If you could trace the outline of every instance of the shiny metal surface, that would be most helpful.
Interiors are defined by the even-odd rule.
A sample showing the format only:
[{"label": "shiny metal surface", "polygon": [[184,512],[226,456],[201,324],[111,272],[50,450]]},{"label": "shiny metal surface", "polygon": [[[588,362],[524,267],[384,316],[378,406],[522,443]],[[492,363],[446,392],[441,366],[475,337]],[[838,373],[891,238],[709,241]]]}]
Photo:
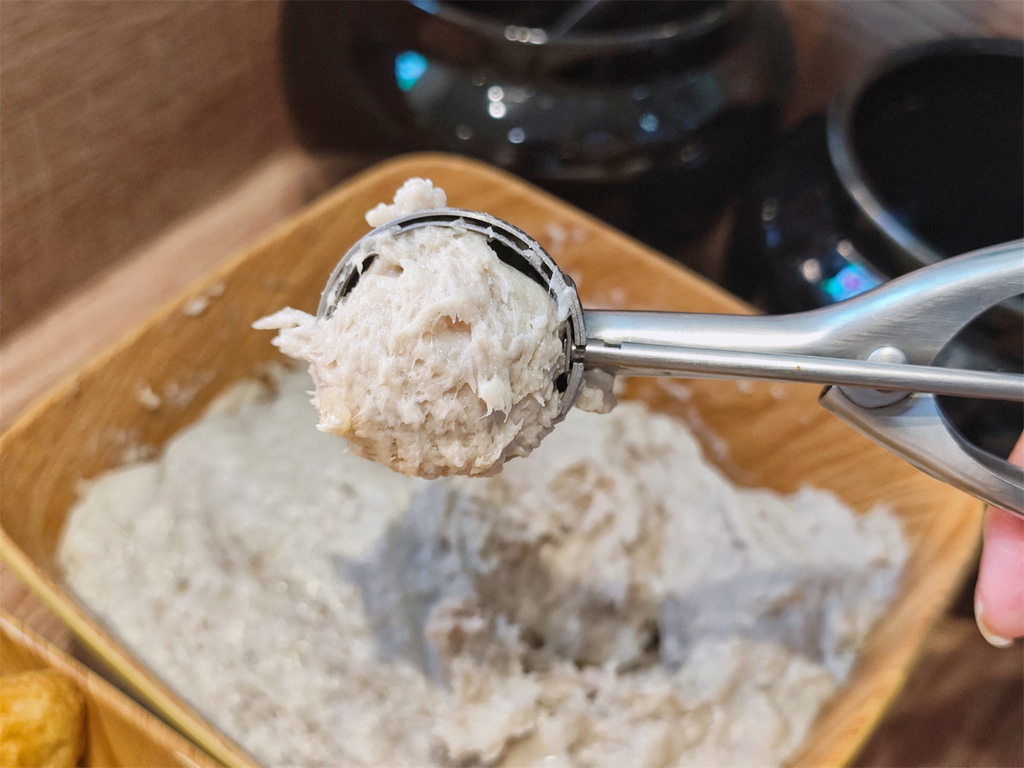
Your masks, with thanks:
[{"label": "shiny metal surface", "polygon": [[[990,248],[945,261],[903,277],[840,304],[798,314],[770,316],[717,315],[616,311],[585,311],[587,342],[583,357],[585,364],[609,369],[623,375],[676,375],[683,373],[729,377],[777,379],[1001,399],[1024,400],[1024,379],[1017,375],[995,374],[929,367],[939,352],[966,323],[989,307],[1024,292],[1024,243],[1018,242]],[[904,355],[908,365],[867,362],[884,347]],[[667,352],[665,348],[685,348],[707,351],[706,355]],[[735,354],[726,357],[711,350],[726,350]]]},{"label": "shiny metal surface", "polygon": [[1024,381],[1020,375],[973,371],[796,355],[710,349],[698,347],[624,343],[619,346],[588,344],[583,357],[585,367],[597,367],[622,375],[667,376],[685,375],[694,378],[731,378],[868,387],[898,394],[895,399],[903,399],[900,393],[919,392],[1024,402]]},{"label": "shiny metal surface", "polygon": [[[855,143],[855,119],[865,94],[885,79],[915,66],[930,66],[930,79],[953,89],[935,65],[943,60],[954,61],[960,71],[969,70],[971,57],[1021,59],[1022,41],[1008,38],[954,38],[929,41],[896,50],[859,73],[840,93],[829,108],[827,118],[827,145],[833,167],[854,206],[862,213],[869,225],[896,247],[895,255],[905,254],[901,260],[907,270],[940,262],[944,256],[954,255],[957,251],[934,246],[892,208],[892,200],[878,194],[877,182],[872,181],[867,160],[859,155]],[[984,155],[969,154],[983,147],[1004,147],[1004,143],[991,139],[998,133],[991,133],[965,156],[957,152],[942,152],[938,163],[945,163],[947,168],[966,165],[974,169],[974,178],[993,191],[1002,188],[982,169]],[[888,142],[900,141],[892,135],[904,129],[905,114],[915,111],[920,114],[926,101],[934,96],[918,92],[900,94],[907,113],[902,115],[887,111],[885,124]],[[901,175],[920,189],[936,187],[933,180],[905,173]],[[948,194],[951,210],[957,210],[957,192],[964,195],[964,188],[951,185]],[[1013,89],[1013,80],[996,77],[992,87]],[[1012,138],[1014,130],[1019,131],[1019,111],[1015,127],[1009,128],[1010,140],[1019,146],[1019,139]],[[987,85],[976,77],[971,90],[976,92]],[[957,119],[956,114],[945,114],[947,127]],[[998,119],[982,111],[990,125],[998,124]],[[978,245],[991,243],[1003,238],[974,240]],[[973,102],[963,110],[979,109],[977,102]],[[915,201],[911,208],[921,209],[922,201]],[[933,232],[930,238],[934,244],[937,239]]]},{"label": "shiny metal surface", "polygon": [[953,335],[988,307],[1024,292],[1024,240],[985,249],[945,261],[891,281],[878,288],[838,304],[797,314],[766,316],[719,315],[587,310],[585,316],[588,344],[618,345],[623,343],[662,344],[756,352],[866,359],[880,346],[892,346],[904,352],[910,364],[929,365]]},{"label": "shiny metal surface", "polygon": [[[875,389],[848,387],[843,392],[856,404],[865,408],[875,408],[893,404],[904,398],[908,392],[894,391],[890,390],[886,391]],[[902,350],[887,345],[877,348],[866,358],[870,362],[888,363],[905,365],[909,362],[906,355]]]},{"label": "shiny metal surface", "polygon": [[[1024,471],[975,447],[951,428],[940,411],[934,392],[953,393],[944,387],[966,385],[969,397],[981,394],[981,378],[989,378],[998,397],[1021,402],[1024,378],[1018,374],[986,374],[928,366],[964,325],[990,307],[1024,292],[1024,241],[1016,241],[939,262],[839,304],[799,314],[761,317],[638,312],[585,312],[588,341],[582,357],[587,365],[605,365],[621,375],[706,375],[781,378],[779,372],[793,374],[784,380],[823,381],[830,376],[837,385],[825,389],[820,401],[824,407],[914,466],[975,496],[1024,516]],[[794,370],[801,358],[819,357],[814,372]],[[898,360],[901,352],[908,364],[867,362],[872,356]],[[905,388],[909,394],[897,398],[878,389]],[[909,380],[919,376],[920,392],[910,395]],[[859,371],[865,378],[844,378]],[[837,365],[843,359],[854,367]]]},{"label": "shiny metal surface", "polygon": [[828,384],[820,399],[822,406],[916,467],[984,500],[1024,516],[1024,471],[970,444],[950,428],[938,407],[935,393],[1024,402],[1024,375],[944,368],[931,365],[940,351],[965,325],[988,308],[1024,292],[1024,240],[1000,245],[936,263],[839,304],[794,315],[758,316],[583,310],[573,283],[535,241],[517,228],[486,214],[456,209],[443,209],[404,216],[370,233],[354,245],[337,266],[322,295],[318,316],[327,318],[375,256],[373,246],[378,236],[425,226],[443,226],[475,231],[487,237],[501,259],[545,286],[562,315],[566,368],[558,380],[563,392],[561,418],[582,392],[584,368],[602,369],[620,375],[750,378]]},{"label": "shiny metal surface", "polygon": [[561,316],[565,318],[562,336],[565,351],[566,369],[561,383],[562,403],[558,419],[563,418],[578,398],[583,386],[584,365],[576,351],[585,345],[584,314],[573,280],[561,271],[547,252],[532,238],[517,228],[489,214],[454,208],[445,208],[405,215],[373,230],[354,244],[336,266],[322,292],[317,314],[319,318],[329,317],[341,300],[357,283],[359,278],[375,257],[374,244],[379,236],[429,226],[439,226],[478,232],[486,237],[501,260],[528,275],[546,288]]},{"label": "shiny metal surface", "polygon": [[839,387],[830,387],[823,391],[818,401],[825,409],[841,418],[866,436],[924,472],[988,503],[1024,516],[1024,470],[981,450],[961,437],[947,423],[933,394],[917,394],[885,408],[864,409],[848,398]]}]

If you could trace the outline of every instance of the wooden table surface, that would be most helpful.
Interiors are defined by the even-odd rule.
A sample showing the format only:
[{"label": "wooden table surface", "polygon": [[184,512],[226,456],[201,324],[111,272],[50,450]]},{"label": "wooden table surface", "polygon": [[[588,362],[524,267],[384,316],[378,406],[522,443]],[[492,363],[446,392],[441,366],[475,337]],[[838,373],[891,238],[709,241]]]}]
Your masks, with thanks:
[{"label": "wooden table surface", "polygon": [[[262,232],[293,213],[320,190],[329,178],[314,161],[293,152],[275,157],[228,196],[171,231],[123,265],[105,273],[0,345],[0,427],[5,427],[37,397],[109,343]],[[1020,644],[1008,650],[992,649],[980,638],[969,615],[969,596],[934,631],[920,664],[897,703],[860,756],[857,765],[1024,766],[1024,649]],[[0,565],[0,606],[60,646],[72,645],[66,629],[8,570]],[[727,219],[693,249],[705,255],[724,244]]]}]

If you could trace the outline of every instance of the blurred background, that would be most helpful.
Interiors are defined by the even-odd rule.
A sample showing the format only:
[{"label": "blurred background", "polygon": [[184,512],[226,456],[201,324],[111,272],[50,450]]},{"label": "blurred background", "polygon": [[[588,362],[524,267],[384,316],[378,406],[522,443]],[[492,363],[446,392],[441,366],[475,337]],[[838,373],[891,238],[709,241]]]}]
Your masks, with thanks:
[{"label": "blurred background", "polygon": [[[0,426],[5,426],[44,390],[219,263],[354,172],[396,152],[430,149],[466,153],[517,173],[590,211],[770,311],[794,311],[838,300],[912,267],[904,263],[1022,235],[1021,86],[1016,80],[1024,28],[1021,0],[701,2],[348,2],[6,1],[0,4]],[[972,204],[987,228],[950,244],[908,205],[903,226],[919,226],[920,242],[893,252],[891,238],[852,216],[831,142],[842,136],[843,93],[878,95],[878,132],[892,134],[896,114],[883,100],[929,107],[927,84],[948,83],[969,131],[995,126],[984,146],[1009,148],[985,159],[1001,184],[997,206],[980,195]],[[934,636],[929,651],[900,701],[860,758],[864,765],[1023,765],[1024,759],[1024,659],[1020,646],[1002,653],[988,647],[973,629],[969,590]],[[912,44],[955,38],[1001,38],[976,50],[1019,59],[1011,73],[957,64],[870,90]],[[53,637],[60,627],[4,572],[0,603]],[[1012,306],[991,322],[1010,341],[993,353],[1002,367],[1019,365],[1020,309]],[[965,430],[1020,432],[1015,415],[964,413]],[[846,136],[864,161],[885,151]],[[940,145],[924,149],[937,160],[961,154]],[[980,212],[1009,211],[990,223]],[[807,259],[808,248],[830,259]]]}]

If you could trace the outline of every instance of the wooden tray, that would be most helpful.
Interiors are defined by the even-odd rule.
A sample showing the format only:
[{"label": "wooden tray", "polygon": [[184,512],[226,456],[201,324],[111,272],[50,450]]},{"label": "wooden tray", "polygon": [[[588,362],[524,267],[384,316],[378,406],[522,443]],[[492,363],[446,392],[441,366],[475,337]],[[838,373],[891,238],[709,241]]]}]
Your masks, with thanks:
[{"label": "wooden tray", "polygon": [[105,766],[132,768],[196,768],[214,768],[217,764],[163,722],[93,672],[37,636],[8,614],[0,611],[0,674],[6,675],[33,670],[53,668],[63,673],[75,683],[84,696],[86,704],[86,748],[80,766]]},{"label": "wooden tray", "polygon": [[[427,176],[449,192],[449,205],[486,210],[530,232],[576,280],[586,307],[748,313],[741,302],[627,237],[512,176],[476,162],[445,155],[425,154],[396,158],[364,172],[236,258],[90,364],[22,418],[0,440],[0,553],[85,643],[106,660],[153,707],[217,758],[231,765],[252,764],[242,751],[188,708],[153,672],[144,668],[63,591],[54,556],[68,509],[76,498],[78,483],[145,451],[155,451],[173,434],[197,418],[218,392],[280,357],[266,334],[250,331],[250,322],[287,304],[314,312],[324,281],[340,256],[367,230],[361,213],[392,194],[408,176]],[[793,764],[813,766],[839,765],[850,761],[905,681],[927,632],[957,590],[978,545],[982,505],[889,455],[816,405],[817,387],[704,381],[686,382],[634,380],[628,393],[693,424],[698,434],[710,435],[709,454],[735,482],[791,492],[806,484],[832,489],[858,512],[883,501],[899,515],[913,550],[899,596],[873,632],[851,680],[822,713]],[[162,398],[160,408],[147,407],[138,393],[147,387]]]}]

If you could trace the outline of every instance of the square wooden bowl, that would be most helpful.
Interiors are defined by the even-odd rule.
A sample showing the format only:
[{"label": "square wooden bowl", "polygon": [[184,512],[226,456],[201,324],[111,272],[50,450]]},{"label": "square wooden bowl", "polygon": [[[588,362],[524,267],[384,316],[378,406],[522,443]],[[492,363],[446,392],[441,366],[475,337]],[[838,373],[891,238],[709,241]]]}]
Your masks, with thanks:
[{"label": "square wooden bowl", "polygon": [[[583,213],[505,173],[472,161],[445,155],[427,154],[395,158],[359,175],[219,270],[82,370],[20,420],[0,440],[2,554],[52,609],[153,707],[215,757],[230,765],[251,765],[243,751],[207,723],[159,679],[160,670],[147,670],[63,589],[55,554],[68,511],[76,499],[79,482],[120,464],[129,456],[159,449],[169,437],[200,416],[219,391],[280,359],[267,334],[251,331],[251,322],[287,304],[313,312],[328,274],[349,246],[368,230],[361,215],[412,176],[428,177],[448,191],[450,205],[488,211],[533,234],[576,281],[586,307],[742,313],[750,309],[718,288]],[[713,435],[710,456],[735,482],[791,492],[806,484],[831,489],[858,512],[885,503],[899,515],[912,551],[897,598],[873,631],[850,681],[826,706],[792,764],[814,766],[841,765],[852,759],[907,677],[928,631],[958,588],[978,546],[982,504],[893,458],[816,405],[817,387],[689,381],[681,398],[680,382],[637,379],[630,384],[629,394],[695,425],[699,434]],[[162,398],[157,409],[138,395],[147,387]]]},{"label": "square wooden bowl", "polygon": [[0,675],[9,675],[27,671],[52,668],[58,670],[71,680],[82,693],[85,700],[86,747],[80,763],[82,767],[103,766],[133,768],[214,768],[217,764],[163,722],[98,675],[33,633],[15,618],[0,611]]}]

